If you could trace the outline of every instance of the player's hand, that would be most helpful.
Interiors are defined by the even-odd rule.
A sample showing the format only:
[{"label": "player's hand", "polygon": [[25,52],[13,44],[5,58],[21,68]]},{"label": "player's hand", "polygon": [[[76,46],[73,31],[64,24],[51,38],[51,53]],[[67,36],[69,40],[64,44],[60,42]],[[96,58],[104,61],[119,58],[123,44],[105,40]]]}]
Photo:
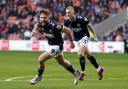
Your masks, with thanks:
[{"label": "player's hand", "polygon": [[89,37],[90,41],[94,41],[97,42],[98,41],[97,37],[90,37],[90,39]]},{"label": "player's hand", "polygon": [[70,48],[72,48],[72,50],[75,46],[74,42],[70,42]]},{"label": "player's hand", "polygon": [[31,38],[29,39],[33,40],[37,40],[37,37],[35,36],[37,36],[35,32],[31,32]]},{"label": "player's hand", "polygon": [[31,32],[31,36],[36,36],[36,33],[35,32]]}]

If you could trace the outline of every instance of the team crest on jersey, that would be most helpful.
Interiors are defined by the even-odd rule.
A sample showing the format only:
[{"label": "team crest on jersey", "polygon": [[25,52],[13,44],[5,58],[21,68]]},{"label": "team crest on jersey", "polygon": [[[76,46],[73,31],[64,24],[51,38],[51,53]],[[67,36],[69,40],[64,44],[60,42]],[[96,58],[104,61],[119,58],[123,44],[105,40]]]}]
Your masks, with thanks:
[{"label": "team crest on jersey", "polygon": [[57,29],[61,29],[63,27],[61,25],[57,25]]}]

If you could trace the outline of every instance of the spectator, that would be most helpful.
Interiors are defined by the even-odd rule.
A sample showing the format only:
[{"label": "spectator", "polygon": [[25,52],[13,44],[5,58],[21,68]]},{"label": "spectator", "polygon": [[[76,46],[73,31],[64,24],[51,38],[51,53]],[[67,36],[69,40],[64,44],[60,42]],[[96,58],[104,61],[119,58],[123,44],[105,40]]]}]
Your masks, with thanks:
[{"label": "spectator", "polygon": [[[99,23],[113,15],[125,9],[128,5],[128,0],[0,0],[0,25],[5,28],[4,29],[0,31],[0,35],[6,39],[8,39],[7,35],[4,34],[8,34],[13,33],[18,34],[22,39],[26,38],[24,36],[24,32],[26,32],[26,31],[22,26],[21,22],[25,20],[29,20],[25,23],[29,26],[27,26],[27,31],[31,32],[32,28],[33,30],[33,24],[39,19],[37,19],[39,15],[38,12],[40,9],[45,8],[49,8],[52,14],[52,19],[58,22],[63,24],[64,12],[65,8],[70,5],[74,6],[76,13],[78,13],[87,17],[93,25],[97,25],[95,24]],[[128,33],[128,29],[127,31],[128,26],[126,24],[126,29],[123,34],[126,37],[128,37],[126,34]],[[13,23],[10,24],[10,21],[14,21],[15,23],[11,24]],[[12,19],[14,20],[9,20]],[[29,24],[31,25],[28,25]],[[12,29],[13,28],[15,29]]]}]

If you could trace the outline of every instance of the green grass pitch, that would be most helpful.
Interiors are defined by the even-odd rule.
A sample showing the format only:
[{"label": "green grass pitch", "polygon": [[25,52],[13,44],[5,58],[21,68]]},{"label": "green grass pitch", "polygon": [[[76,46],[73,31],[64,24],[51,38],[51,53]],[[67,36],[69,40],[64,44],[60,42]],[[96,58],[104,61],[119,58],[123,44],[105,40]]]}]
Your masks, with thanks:
[{"label": "green grass pitch", "polygon": [[[31,85],[27,82],[31,79],[36,75],[38,64],[37,66],[38,60],[38,56],[42,53],[40,52],[25,52],[7,51],[0,51],[0,89],[128,89],[128,54],[93,54],[97,59],[98,63],[103,66],[105,70],[104,73],[104,79],[102,80],[98,80],[98,76],[96,71],[94,67],[92,66],[88,60],[86,60],[86,76],[85,80],[81,82],[76,86],[73,83],[72,75],[59,65],[57,63],[55,59],[51,59],[46,62],[46,66],[44,74],[43,79],[42,81],[35,85]],[[66,59],[68,59],[75,68],[80,69],[78,58],[76,53],[64,53]]]}]

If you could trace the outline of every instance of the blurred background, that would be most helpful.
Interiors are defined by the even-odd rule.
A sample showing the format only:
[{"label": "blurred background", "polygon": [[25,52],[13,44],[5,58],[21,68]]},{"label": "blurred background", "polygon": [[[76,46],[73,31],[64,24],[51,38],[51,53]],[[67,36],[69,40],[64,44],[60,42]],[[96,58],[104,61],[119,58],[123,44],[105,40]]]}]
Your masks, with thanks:
[{"label": "blurred background", "polygon": [[[50,10],[52,14],[52,19],[58,22],[59,23],[63,24],[64,17],[65,13],[65,8],[70,5],[74,6],[75,10],[75,13],[81,14],[82,16],[86,16],[94,27],[96,31],[99,41],[111,41],[124,42],[124,51],[127,52],[128,52],[128,7],[127,9],[128,4],[128,0],[0,0],[0,39],[3,40],[30,40],[30,34],[33,28],[35,23],[38,22],[39,10],[43,9],[41,8],[46,8]],[[45,40],[45,37],[42,39]]]}]

